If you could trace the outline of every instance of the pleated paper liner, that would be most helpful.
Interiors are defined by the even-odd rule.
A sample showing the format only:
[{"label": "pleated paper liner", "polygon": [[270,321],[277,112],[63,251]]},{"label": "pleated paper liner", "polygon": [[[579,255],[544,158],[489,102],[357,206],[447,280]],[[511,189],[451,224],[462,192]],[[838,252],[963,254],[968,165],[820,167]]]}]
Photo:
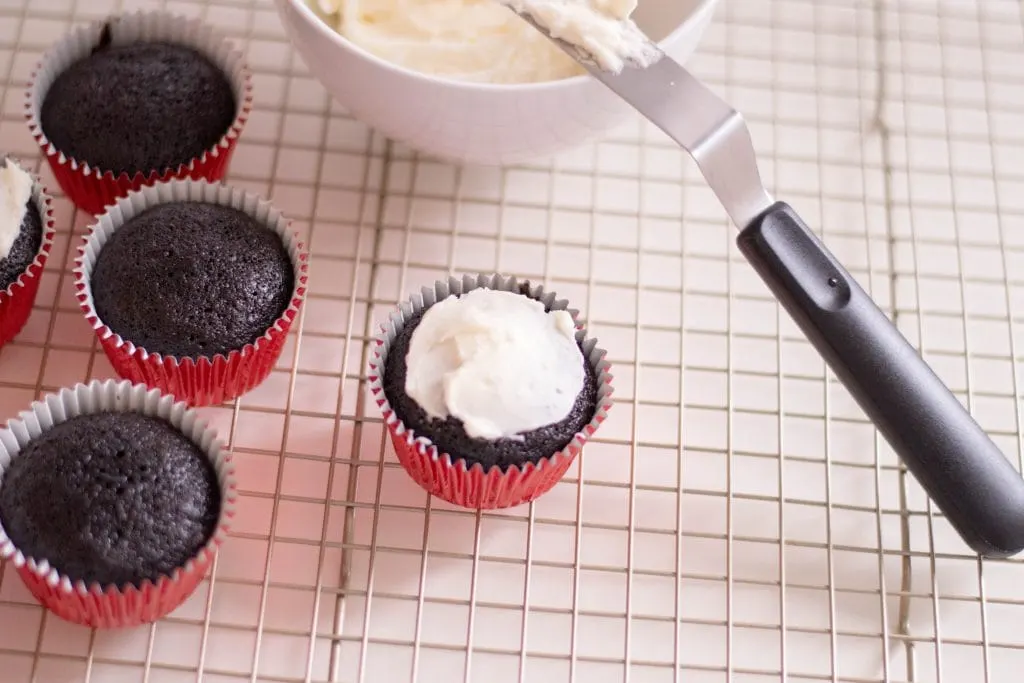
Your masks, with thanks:
[{"label": "pleated paper liner", "polygon": [[[51,198],[37,178],[33,175],[32,206],[38,211],[42,224],[42,237],[40,246],[35,258],[20,276],[4,290],[0,290],[0,347],[12,340],[23,329],[31,314],[37,295],[41,277],[52,247],[55,233]],[[16,163],[13,159],[7,158],[7,163]],[[5,159],[0,153],[0,166]],[[25,167],[18,164],[20,168],[30,173]]]},{"label": "pleated paper liner", "polygon": [[[160,389],[194,406],[212,405],[231,400],[255,388],[270,374],[282,352],[287,335],[305,298],[308,257],[303,245],[285,217],[268,202],[256,195],[228,186],[200,181],[175,180],[138,190],[116,202],[92,225],[76,260],[75,279],[76,294],[87,320],[96,333],[103,349],[119,377]],[[254,342],[230,353],[198,358],[179,358],[150,352],[121,337],[101,320],[94,307],[91,286],[91,275],[100,251],[116,230],[133,217],[151,207],[168,202],[203,202],[233,207],[244,212],[279,235],[291,259],[295,282],[289,306],[268,330]]]},{"label": "pleated paper liner", "polygon": [[391,407],[384,392],[384,376],[389,349],[409,318],[452,295],[460,295],[481,287],[519,293],[521,284],[515,279],[492,275],[479,275],[440,281],[413,296],[389,317],[372,353],[369,376],[370,389],[383,415],[399,460],[414,480],[429,492],[453,504],[474,509],[504,508],[528,502],[548,491],[562,478],[587,441],[605,419],[611,407],[612,377],[605,353],[578,323],[576,311],[568,308],[568,303],[540,287],[530,287],[531,297],[540,301],[551,310],[568,310],[577,322],[576,338],[581,344],[585,358],[594,370],[598,388],[595,415],[564,449],[538,461],[504,469],[494,465],[486,471],[478,462],[470,466],[457,454],[441,453],[428,437],[409,430]]},{"label": "pleated paper liner", "polygon": [[[78,208],[96,214],[129,192],[160,181],[185,178],[218,181],[226,174],[237,140],[250,114],[252,106],[251,75],[241,53],[207,26],[196,20],[162,12],[134,12],[94,22],[71,32],[47,51],[30,80],[26,94],[25,114],[30,131],[46,158],[60,187]],[[237,106],[235,119],[219,141],[196,157],[176,167],[156,168],[129,175],[126,171],[116,175],[108,170],[91,166],[86,159],[74,159],[55,147],[47,138],[41,124],[41,109],[47,93],[56,78],[74,63],[88,56],[100,41],[108,25],[113,46],[141,42],[165,42],[193,47],[221,68],[232,84]]]},{"label": "pleated paper liner", "polygon": [[50,611],[67,621],[96,628],[111,628],[133,626],[154,621],[171,612],[189,597],[204,577],[216,551],[229,531],[235,509],[237,494],[232,458],[217,439],[215,432],[200,420],[197,412],[159,391],[125,381],[109,380],[77,385],[43,397],[0,431],[0,487],[4,471],[29,442],[54,426],[81,415],[102,412],[135,412],[164,419],[187,436],[205,452],[215,467],[221,496],[221,508],[216,528],[204,546],[188,562],[155,582],[145,581],[138,585],[87,585],[62,574],[44,558],[31,557],[15,546],[0,525],[0,557],[11,562],[33,596]]}]

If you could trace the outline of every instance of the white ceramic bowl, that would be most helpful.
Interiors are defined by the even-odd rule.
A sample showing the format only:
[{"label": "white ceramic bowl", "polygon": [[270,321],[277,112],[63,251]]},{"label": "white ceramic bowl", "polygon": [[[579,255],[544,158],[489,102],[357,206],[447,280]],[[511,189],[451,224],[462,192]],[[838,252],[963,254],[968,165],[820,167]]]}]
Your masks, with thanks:
[{"label": "white ceramic bowl", "polygon": [[[501,85],[466,83],[422,74],[385,62],[345,39],[318,17],[303,0],[274,0],[289,37],[315,77],[319,79],[335,99],[356,117],[389,137],[429,155],[466,163],[503,164],[548,156],[583,143],[623,123],[630,114],[629,108],[589,75],[544,83]],[[713,14],[717,0],[640,0],[635,21],[673,57],[682,62],[694,51]]]}]

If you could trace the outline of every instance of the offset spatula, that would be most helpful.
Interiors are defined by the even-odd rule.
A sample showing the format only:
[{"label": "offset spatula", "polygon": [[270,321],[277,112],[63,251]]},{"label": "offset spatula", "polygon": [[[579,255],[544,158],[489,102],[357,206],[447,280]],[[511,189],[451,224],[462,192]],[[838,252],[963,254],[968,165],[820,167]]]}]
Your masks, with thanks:
[{"label": "offset spatula", "polygon": [[1024,481],[977,423],[885,315],[788,204],[773,199],[762,185],[750,135],[741,115],[648,40],[657,61],[647,67],[629,64],[618,74],[604,71],[579,49],[552,36],[523,11],[518,15],[545,34],[593,75],[688,151],[739,231],[737,246],[971,549],[986,556],[1010,556],[1024,549]]}]

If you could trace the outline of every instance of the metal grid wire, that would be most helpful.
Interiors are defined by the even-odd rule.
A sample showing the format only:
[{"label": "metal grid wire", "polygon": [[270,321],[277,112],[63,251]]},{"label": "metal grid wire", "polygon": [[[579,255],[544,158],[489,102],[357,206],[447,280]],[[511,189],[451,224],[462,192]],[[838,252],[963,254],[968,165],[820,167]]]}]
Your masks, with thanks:
[{"label": "metal grid wire", "polygon": [[[21,117],[22,88],[41,51],[74,23],[119,9],[158,6],[206,18],[246,48],[256,78],[256,109],[239,146],[229,181],[271,196],[312,242],[311,296],[279,366],[267,383],[235,404],[204,410],[238,454],[242,492],[237,532],[224,547],[208,580],[181,609],[153,626],[121,632],[91,632],[46,616],[9,569],[0,576],[0,677],[5,683],[247,681],[726,682],[1011,682],[1024,670],[1020,561],[980,561],[966,550],[739,256],[723,212],[681,151],[637,120],[599,142],[540,164],[501,169],[462,169],[419,157],[355,122],[314,81],[288,46],[269,0],[151,3],[86,0],[0,0],[0,148],[40,164]],[[747,115],[768,185],[808,219],[1017,464],[1021,464],[1019,343],[1024,287],[1024,30],[1017,0],[725,0],[691,67]],[[410,291],[447,273],[496,270],[542,280],[580,308],[615,364],[618,405],[582,459],[554,490],[532,505],[502,512],[469,513],[429,498],[400,470],[365,390],[368,341],[389,309]],[[58,197],[56,243],[30,326],[0,353],[0,415],[11,416],[44,391],[111,373],[72,297],[70,261],[88,219]]]}]

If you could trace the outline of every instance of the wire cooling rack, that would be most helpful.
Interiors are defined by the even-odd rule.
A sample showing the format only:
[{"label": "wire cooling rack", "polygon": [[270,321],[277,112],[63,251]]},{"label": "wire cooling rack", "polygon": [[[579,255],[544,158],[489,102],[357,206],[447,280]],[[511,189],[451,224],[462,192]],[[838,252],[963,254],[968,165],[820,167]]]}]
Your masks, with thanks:
[{"label": "wire cooling rack", "polygon": [[[95,632],[62,623],[36,607],[10,568],[0,582],[0,678],[6,683],[243,681],[645,683],[894,682],[1013,683],[1024,669],[1024,566],[1018,561],[980,561],[966,550],[739,256],[723,212],[682,153],[637,120],[597,143],[539,164],[501,169],[462,169],[422,158],[380,137],[332,102],[288,46],[269,0],[147,3],[73,0],[0,0],[0,148],[39,164],[21,115],[23,85],[40,53],[75,22],[121,9],[158,5],[207,19],[244,46],[255,73],[256,107],[234,160],[231,182],[270,195],[312,242],[311,295],[274,376],[237,404],[204,410],[237,452],[242,490],[237,532],[223,548],[210,578],[184,606],[154,626],[119,632]],[[1021,5],[1014,0],[725,0],[691,67],[747,115],[768,184],[809,219],[1019,467],[1024,239],[1024,37]],[[535,504],[499,513],[470,513],[427,498],[399,468],[365,388],[368,341],[397,299],[447,273],[496,270],[541,280],[580,307],[615,364],[618,405],[568,478]],[[0,416],[12,416],[42,392],[111,373],[72,297],[71,259],[88,218],[57,198],[58,237],[32,320],[18,340],[0,351]]]}]

